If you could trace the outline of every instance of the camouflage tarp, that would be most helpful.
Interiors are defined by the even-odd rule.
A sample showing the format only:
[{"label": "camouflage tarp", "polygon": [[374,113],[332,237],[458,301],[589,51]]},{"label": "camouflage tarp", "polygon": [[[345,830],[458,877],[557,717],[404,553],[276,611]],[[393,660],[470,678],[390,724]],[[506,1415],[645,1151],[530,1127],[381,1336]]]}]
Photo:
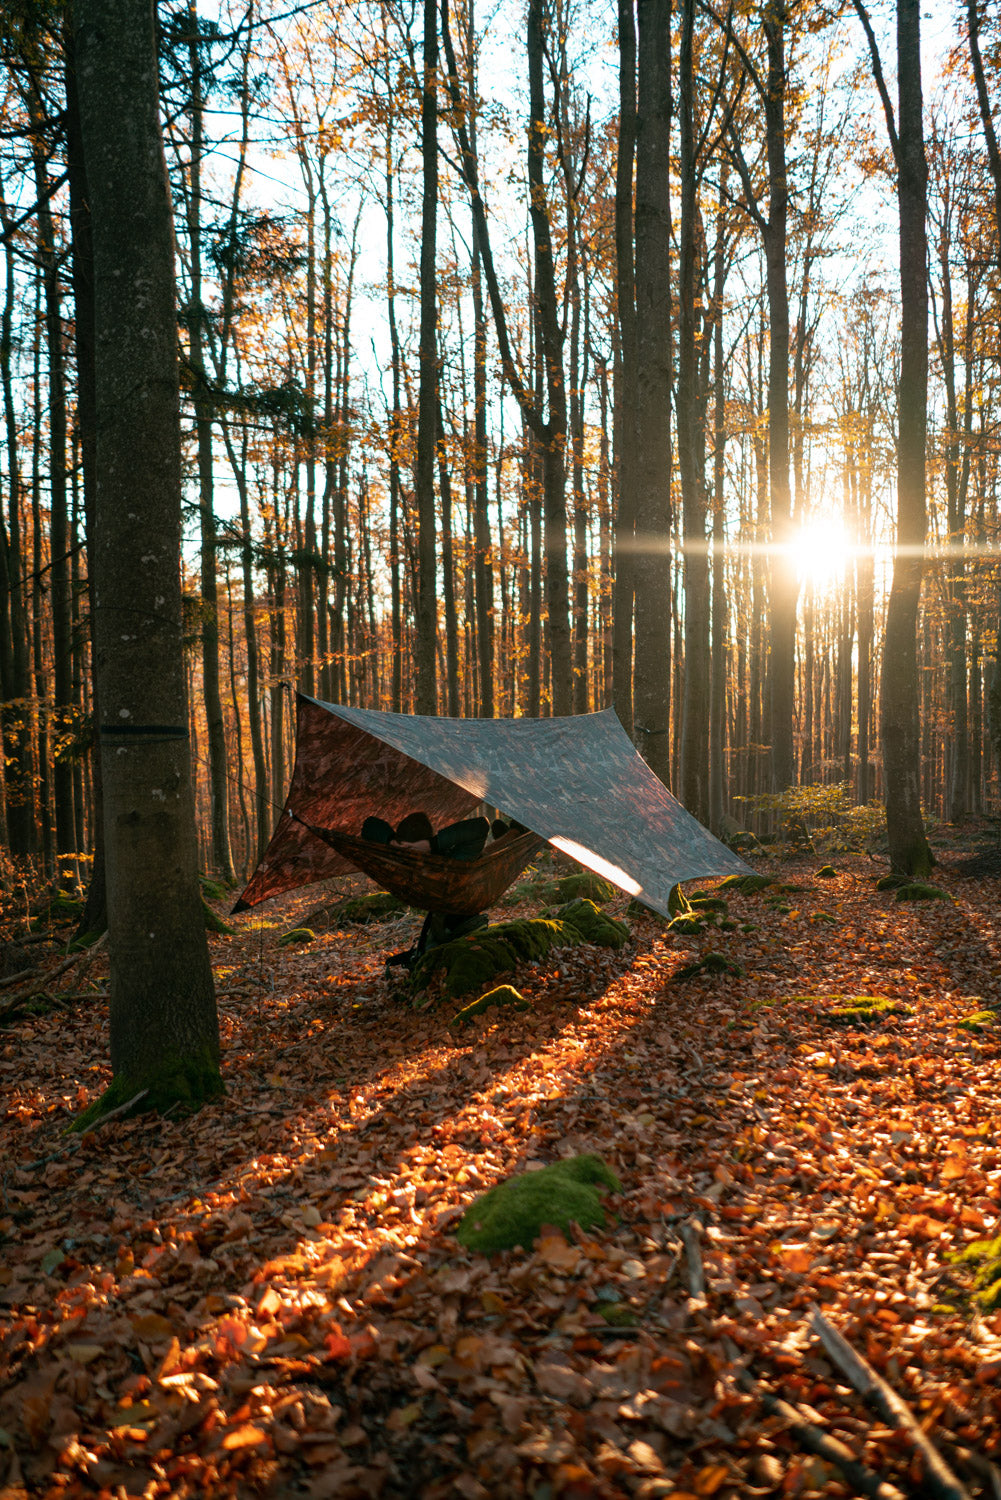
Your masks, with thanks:
[{"label": "camouflage tarp", "polygon": [[685,811],[640,757],[611,709],[589,715],[543,719],[453,719],[397,714],[332,705],[299,694],[296,759],[285,809],[270,843],[234,910],[241,910],[280,893],[357,867],[303,824],[357,836],[366,817],[375,814],[395,826],[409,811],[424,810],[436,828],[468,816],[483,801],[666,916],[669,892],[676,883],[703,876],[748,872],[748,866]]}]

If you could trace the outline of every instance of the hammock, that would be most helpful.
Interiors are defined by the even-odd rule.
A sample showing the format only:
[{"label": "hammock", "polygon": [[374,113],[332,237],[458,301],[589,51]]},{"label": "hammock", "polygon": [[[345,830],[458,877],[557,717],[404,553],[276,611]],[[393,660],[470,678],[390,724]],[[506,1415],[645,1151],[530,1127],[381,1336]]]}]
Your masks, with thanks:
[{"label": "hammock", "polygon": [[545,842],[533,832],[511,834],[487,846],[479,856],[470,860],[459,860],[449,856],[380,843],[306,823],[305,827],[392,895],[419,909],[451,916],[473,916],[490,909]]}]

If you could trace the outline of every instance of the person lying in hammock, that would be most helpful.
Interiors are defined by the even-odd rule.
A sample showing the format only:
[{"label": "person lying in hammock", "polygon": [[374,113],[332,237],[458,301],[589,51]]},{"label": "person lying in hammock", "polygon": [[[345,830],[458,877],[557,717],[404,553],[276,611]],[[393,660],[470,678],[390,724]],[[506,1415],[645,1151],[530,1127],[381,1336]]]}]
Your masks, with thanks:
[{"label": "person lying in hammock", "polygon": [[406,814],[395,830],[383,819],[373,816],[365,819],[360,835],[370,841],[398,847],[406,847],[419,852],[430,852],[461,860],[472,860],[480,855],[492,831],[490,822],[484,817],[466,819],[446,826],[435,833],[427,813],[417,811]]},{"label": "person lying in hammock", "polygon": [[[458,860],[472,860],[479,856],[493,831],[491,823],[484,817],[466,819],[446,826],[435,833],[426,812],[414,811],[403,818],[395,830],[383,819],[369,816],[363,825],[361,837],[390,846],[409,848],[422,853],[430,852]],[[428,913],[417,941],[411,948],[387,958],[387,967],[399,965],[409,970],[428,949],[467,935],[487,925],[488,917],[484,912],[473,916],[451,916],[441,913]]]}]

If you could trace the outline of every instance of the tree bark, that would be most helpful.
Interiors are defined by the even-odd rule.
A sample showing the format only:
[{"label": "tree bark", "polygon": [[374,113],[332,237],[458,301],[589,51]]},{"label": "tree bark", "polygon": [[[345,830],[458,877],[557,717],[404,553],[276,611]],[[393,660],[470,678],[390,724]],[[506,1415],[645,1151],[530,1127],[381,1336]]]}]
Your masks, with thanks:
[{"label": "tree bark", "polygon": [[671,477],[670,218],[669,171],[670,127],[670,0],[638,0],[638,91],[635,226],[635,283],[637,339],[636,476],[637,492],[634,579],[635,637],[634,684],[634,738],[643,757],[664,783],[670,780],[671,750]]},{"label": "tree bark", "polygon": [[143,1109],[198,1104],[220,1092],[219,1032],[199,887],[183,653],[180,569],[181,515],[181,453],[172,215],[160,130],[153,4],[128,0],[76,0],[75,47],[83,145],[92,216],[95,276],[97,463],[94,636],[101,707],[109,921],[112,1090],[124,1100],[147,1088]]},{"label": "tree bark", "polygon": [[705,408],[701,390],[699,344],[704,337],[697,286],[700,282],[694,94],[694,0],[683,0],[679,57],[679,134],[681,177],[678,334],[677,433],[684,525],[684,668],[682,713],[680,799],[689,812],[703,823],[709,822],[709,706],[710,678],[709,627],[709,576],[706,530],[705,451]]},{"label": "tree bark", "polygon": [[438,361],[437,356],[436,233],[438,193],[437,96],[438,37],[436,0],[424,0],[424,42],[421,125],[423,185],[420,263],[420,320],[418,413],[415,482],[418,518],[418,577],[416,581],[416,623],[417,713],[432,715],[437,712],[436,653],[437,624],[434,467],[436,446]]}]

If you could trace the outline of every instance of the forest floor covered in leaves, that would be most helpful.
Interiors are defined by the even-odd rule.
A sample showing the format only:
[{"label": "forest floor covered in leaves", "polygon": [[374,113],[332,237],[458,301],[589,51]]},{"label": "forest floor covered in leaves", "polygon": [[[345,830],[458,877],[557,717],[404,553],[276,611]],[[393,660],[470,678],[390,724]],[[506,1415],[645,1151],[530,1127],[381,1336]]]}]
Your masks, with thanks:
[{"label": "forest floor covered in leaves", "polygon": [[[621,952],[574,947],[514,977],[532,1009],[492,1011],[460,1031],[449,1027],[456,1001],[415,1009],[383,959],[412,940],[420,919],[322,933],[309,947],[280,949],[275,940],[317,901],[316,888],[239,918],[236,936],[211,936],[222,1028],[227,1098],[192,1118],[115,1120],[81,1139],[62,1132],[108,1081],[106,1008],[97,1000],[10,1019],[0,1032],[0,1495],[405,1497],[834,1496],[861,1491],[832,1459],[806,1451],[801,1422],[841,1441],[867,1469],[872,1494],[935,1494],[912,1438],[867,1406],[818,1341],[810,1321],[814,1305],[899,1393],[967,1495],[1001,1496],[1001,1313],[976,1304],[972,1269],[952,1256],[1001,1232],[1000,1032],[960,1024],[1001,1002],[1001,877],[964,877],[958,853],[942,850],[934,878],[953,899],[905,903],[873,888],[884,868],[861,856],[837,858],[834,878],[818,879],[821,857],[755,862],[785,888],[728,897],[735,928],[677,938],[654,916],[629,917],[633,938]],[[608,1228],[483,1258],[461,1249],[453,1229],[474,1196],[507,1175],[584,1152],[599,1154],[623,1183],[606,1201]],[[714,948],[744,971],[677,981],[677,970]],[[865,1023],[835,1016],[857,994],[897,1001]],[[103,984],[103,952],[88,977]]]}]

